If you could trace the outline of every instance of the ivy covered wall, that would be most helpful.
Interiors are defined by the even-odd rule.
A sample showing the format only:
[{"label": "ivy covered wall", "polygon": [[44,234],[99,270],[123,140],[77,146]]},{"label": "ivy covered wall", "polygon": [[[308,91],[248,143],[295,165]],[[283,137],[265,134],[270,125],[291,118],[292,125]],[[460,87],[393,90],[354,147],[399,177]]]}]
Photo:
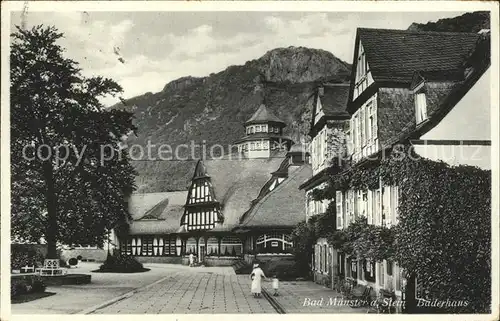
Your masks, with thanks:
[{"label": "ivy covered wall", "polygon": [[[425,312],[461,313],[466,312],[488,312],[490,308],[491,291],[491,172],[470,166],[451,166],[443,162],[437,162],[419,157],[408,146],[397,146],[385,157],[349,168],[338,174],[331,176],[326,187],[314,193],[315,198],[332,200],[325,214],[319,215],[296,231],[296,238],[306,241],[303,249],[308,252],[305,257],[310,256],[313,237],[327,237],[330,244],[346,253],[355,255],[359,258],[369,258],[379,261],[386,259],[395,261],[407,272],[409,280],[416,276],[422,291],[418,294],[430,300],[444,302],[442,306],[425,309]],[[369,225],[364,217],[359,217],[345,230],[335,230],[335,190],[358,189],[363,190],[377,188],[380,178],[385,185],[398,185],[400,191],[398,211],[399,223],[391,228]],[[306,232],[307,237],[300,236],[300,232]]]}]

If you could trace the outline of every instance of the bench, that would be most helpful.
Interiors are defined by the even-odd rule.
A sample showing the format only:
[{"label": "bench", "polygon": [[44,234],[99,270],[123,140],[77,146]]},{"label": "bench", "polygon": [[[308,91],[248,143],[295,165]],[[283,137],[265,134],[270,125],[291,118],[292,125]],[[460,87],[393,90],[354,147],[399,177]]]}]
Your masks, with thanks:
[{"label": "bench", "polygon": [[33,273],[35,272],[35,268],[34,266],[30,266],[26,265],[26,266],[20,268],[20,272],[24,274],[27,273]]},{"label": "bench", "polygon": [[54,276],[66,274],[64,270],[60,268],[59,261],[58,259],[45,259],[44,262],[44,266],[41,268],[37,269],[37,271],[40,275],[45,276]]}]

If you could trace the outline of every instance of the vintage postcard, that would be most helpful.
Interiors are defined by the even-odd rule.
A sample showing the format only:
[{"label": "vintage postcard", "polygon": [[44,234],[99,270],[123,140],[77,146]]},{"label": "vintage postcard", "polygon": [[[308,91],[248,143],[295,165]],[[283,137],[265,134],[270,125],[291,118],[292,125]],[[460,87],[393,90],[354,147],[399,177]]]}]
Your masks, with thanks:
[{"label": "vintage postcard", "polygon": [[311,313],[313,318],[351,318],[422,314],[458,319],[498,320],[498,97],[498,4],[485,2],[122,2],[26,2],[2,2],[2,212],[1,320],[48,314],[88,317],[154,317],[183,320],[194,317],[251,318],[253,314],[288,314],[287,318]]}]

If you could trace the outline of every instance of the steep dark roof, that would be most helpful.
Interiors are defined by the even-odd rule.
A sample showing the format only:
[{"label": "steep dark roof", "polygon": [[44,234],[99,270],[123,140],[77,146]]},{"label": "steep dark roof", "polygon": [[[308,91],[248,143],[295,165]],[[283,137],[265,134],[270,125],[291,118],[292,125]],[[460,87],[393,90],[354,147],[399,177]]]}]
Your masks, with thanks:
[{"label": "steep dark roof", "polygon": [[[339,120],[343,119],[347,119],[351,116],[347,111],[347,107],[350,87],[348,83],[338,83],[334,84],[324,84],[317,88],[314,95],[309,135],[313,138],[317,133],[326,123],[327,119],[335,119]],[[317,110],[318,104],[317,103],[319,99],[321,103],[321,107],[323,114],[316,122],[316,114],[320,112]],[[324,93],[320,94],[321,87]]]},{"label": "steep dark roof", "polygon": [[[377,29],[358,28],[357,37],[363,46],[370,70],[375,81],[382,81],[399,82],[409,84],[415,71],[422,71],[455,70],[461,68],[474,49],[479,38],[479,34],[459,32],[419,32],[403,30]],[[356,60],[351,71],[355,74],[356,66]],[[358,42],[356,42],[355,55],[358,50]]]},{"label": "steep dark roof", "polygon": [[319,97],[321,102],[323,113],[324,111],[325,116],[348,116],[346,109],[348,99],[349,89],[349,84],[329,84],[323,86],[324,94]]},{"label": "steep dark roof", "polygon": [[238,224],[240,218],[251,206],[251,202],[258,197],[260,190],[271,177],[271,173],[278,168],[281,163],[285,158],[285,152],[281,152],[276,154],[269,158],[255,159],[225,159],[203,160],[207,174],[210,178],[214,189],[216,200],[221,203],[221,210],[224,216],[224,223],[214,228],[213,231],[229,231]]},{"label": "steep dark roof", "polygon": [[299,189],[299,185],[312,175],[312,170],[310,165],[303,165],[296,170],[276,188],[256,202],[254,206],[243,216],[239,227],[261,227],[265,226],[288,227],[292,227],[296,225],[301,221],[305,219],[304,204],[305,196],[305,192]]},{"label": "steep dark roof", "polygon": [[280,119],[271,111],[263,104],[260,105],[260,106],[250,119],[245,123],[246,125],[256,123],[266,123],[271,122],[280,123],[284,125],[285,125],[285,122]]},{"label": "steep dark roof", "polygon": [[179,228],[180,220],[184,211],[184,205],[186,201],[187,191],[180,191],[178,192],[148,193],[142,194],[132,194],[129,200],[129,210],[132,217],[130,224],[130,235],[141,234],[157,234],[174,232]]}]

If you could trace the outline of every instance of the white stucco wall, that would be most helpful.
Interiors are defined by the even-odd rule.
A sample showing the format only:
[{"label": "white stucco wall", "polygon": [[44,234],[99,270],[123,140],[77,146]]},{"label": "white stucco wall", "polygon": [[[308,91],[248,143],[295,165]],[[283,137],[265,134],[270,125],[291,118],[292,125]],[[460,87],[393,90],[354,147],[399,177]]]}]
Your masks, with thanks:
[{"label": "white stucco wall", "polygon": [[485,169],[491,169],[491,146],[469,145],[465,141],[476,140],[491,140],[492,135],[491,128],[491,106],[490,95],[491,73],[489,68],[477,82],[461,100],[439,124],[420,138],[423,140],[455,140],[464,141],[464,145],[434,145],[430,144],[418,146],[415,146],[415,151],[423,157],[435,160],[440,160],[448,163],[452,165],[457,165],[462,164],[476,166]]},{"label": "white stucco wall", "polygon": [[491,169],[491,146],[473,146],[427,145],[415,145],[414,147],[416,152],[422,157],[437,161],[443,161],[451,165],[467,165],[476,166],[485,169]]}]

